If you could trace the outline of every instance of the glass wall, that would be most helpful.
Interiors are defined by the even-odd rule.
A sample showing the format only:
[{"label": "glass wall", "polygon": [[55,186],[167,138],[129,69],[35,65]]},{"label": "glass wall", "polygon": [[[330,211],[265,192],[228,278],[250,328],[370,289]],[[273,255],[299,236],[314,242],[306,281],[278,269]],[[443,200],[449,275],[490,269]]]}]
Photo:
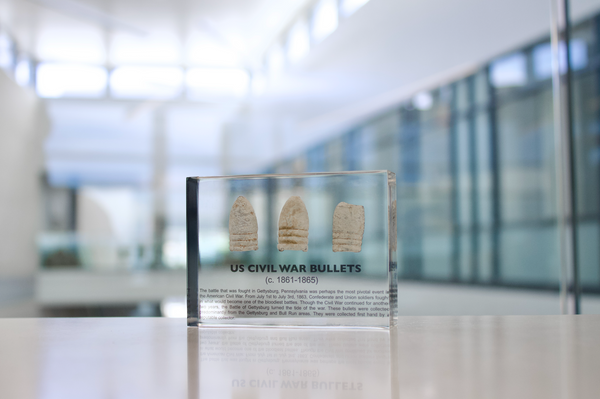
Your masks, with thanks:
[{"label": "glass wall", "polygon": [[[557,192],[555,170],[552,74],[550,39],[545,38],[516,51],[500,56],[470,75],[440,87],[418,93],[394,108],[353,127],[334,139],[316,146],[297,156],[275,165],[270,171],[285,173],[303,164],[305,171],[328,171],[388,169],[397,173],[398,199],[399,253],[401,276],[404,280],[531,289],[557,293],[559,286],[559,245],[557,227]],[[574,98],[578,185],[580,273],[584,294],[600,294],[600,264],[599,163],[600,157],[599,68],[600,18],[595,17],[576,24],[571,41],[571,64],[574,70]]]},{"label": "glass wall", "polygon": [[[575,160],[578,238],[577,246],[578,254],[578,276],[582,293],[581,300],[581,313],[600,313],[598,301],[600,294],[600,208],[600,106],[600,82],[599,78],[600,44],[600,16],[597,16],[582,22],[574,20],[571,42],[572,91],[573,113],[574,158]],[[569,1],[572,15],[577,15],[588,6],[585,2],[578,0]]]}]

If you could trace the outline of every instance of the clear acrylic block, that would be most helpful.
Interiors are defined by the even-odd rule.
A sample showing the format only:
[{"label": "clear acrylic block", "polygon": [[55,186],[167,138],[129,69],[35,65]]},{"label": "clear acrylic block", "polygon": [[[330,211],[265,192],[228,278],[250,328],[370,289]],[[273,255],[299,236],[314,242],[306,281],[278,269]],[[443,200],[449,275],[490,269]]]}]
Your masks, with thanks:
[{"label": "clear acrylic block", "polygon": [[207,325],[337,327],[365,327],[388,328],[397,322],[396,202],[396,181],[394,173],[387,171],[361,171],[355,172],[231,176],[223,177],[187,177],[187,302],[189,326]]}]

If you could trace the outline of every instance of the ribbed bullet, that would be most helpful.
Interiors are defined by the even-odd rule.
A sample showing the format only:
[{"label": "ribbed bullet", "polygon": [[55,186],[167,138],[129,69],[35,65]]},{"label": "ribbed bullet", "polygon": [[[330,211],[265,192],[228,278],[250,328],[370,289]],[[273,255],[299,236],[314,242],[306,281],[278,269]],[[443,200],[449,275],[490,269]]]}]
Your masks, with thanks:
[{"label": "ribbed bullet", "polygon": [[307,211],[304,203],[300,197],[296,196],[292,196],[285,203],[281,211],[279,220],[278,243],[277,247],[279,251],[290,250],[300,250],[306,252],[308,249],[308,240],[309,220]]},{"label": "ribbed bullet", "polygon": [[258,249],[258,228],[257,219],[253,208],[250,202],[243,196],[239,196],[234,203],[231,209],[229,217],[229,225],[230,251],[254,251]]},{"label": "ribbed bullet", "polygon": [[333,252],[360,252],[362,247],[362,241],[364,233],[365,220],[364,207],[359,205],[354,205],[342,202],[335,207],[333,218]]}]

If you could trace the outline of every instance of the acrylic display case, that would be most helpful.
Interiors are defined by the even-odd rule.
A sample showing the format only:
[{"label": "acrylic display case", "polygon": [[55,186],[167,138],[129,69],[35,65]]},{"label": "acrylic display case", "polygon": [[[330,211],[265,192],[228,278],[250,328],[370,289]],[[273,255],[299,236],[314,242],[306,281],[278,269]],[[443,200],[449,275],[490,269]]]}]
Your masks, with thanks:
[{"label": "acrylic display case", "polygon": [[188,177],[187,182],[187,303],[189,326],[212,325],[335,327],[364,327],[387,328],[396,324],[397,317],[396,208],[396,176],[388,170],[332,173],[312,173],[292,175],[255,175],[216,177]]}]

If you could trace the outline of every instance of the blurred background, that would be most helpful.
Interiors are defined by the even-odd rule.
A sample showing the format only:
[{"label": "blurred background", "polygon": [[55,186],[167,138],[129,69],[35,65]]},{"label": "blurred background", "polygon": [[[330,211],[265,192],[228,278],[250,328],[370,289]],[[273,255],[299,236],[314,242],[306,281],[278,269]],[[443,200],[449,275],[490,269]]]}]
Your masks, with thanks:
[{"label": "blurred background", "polygon": [[[185,176],[389,169],[398,175],[399,298],[401,315],[559,314],[560,249],[552,72],[551,29],[551,0],[220,0],[0,0],[0,317],[73,316],[185,316]],[[572,75],[577,212],[577,263],[582,313],[600,313],[600,0],[571,0],[572,36],[569,45]]]}]

